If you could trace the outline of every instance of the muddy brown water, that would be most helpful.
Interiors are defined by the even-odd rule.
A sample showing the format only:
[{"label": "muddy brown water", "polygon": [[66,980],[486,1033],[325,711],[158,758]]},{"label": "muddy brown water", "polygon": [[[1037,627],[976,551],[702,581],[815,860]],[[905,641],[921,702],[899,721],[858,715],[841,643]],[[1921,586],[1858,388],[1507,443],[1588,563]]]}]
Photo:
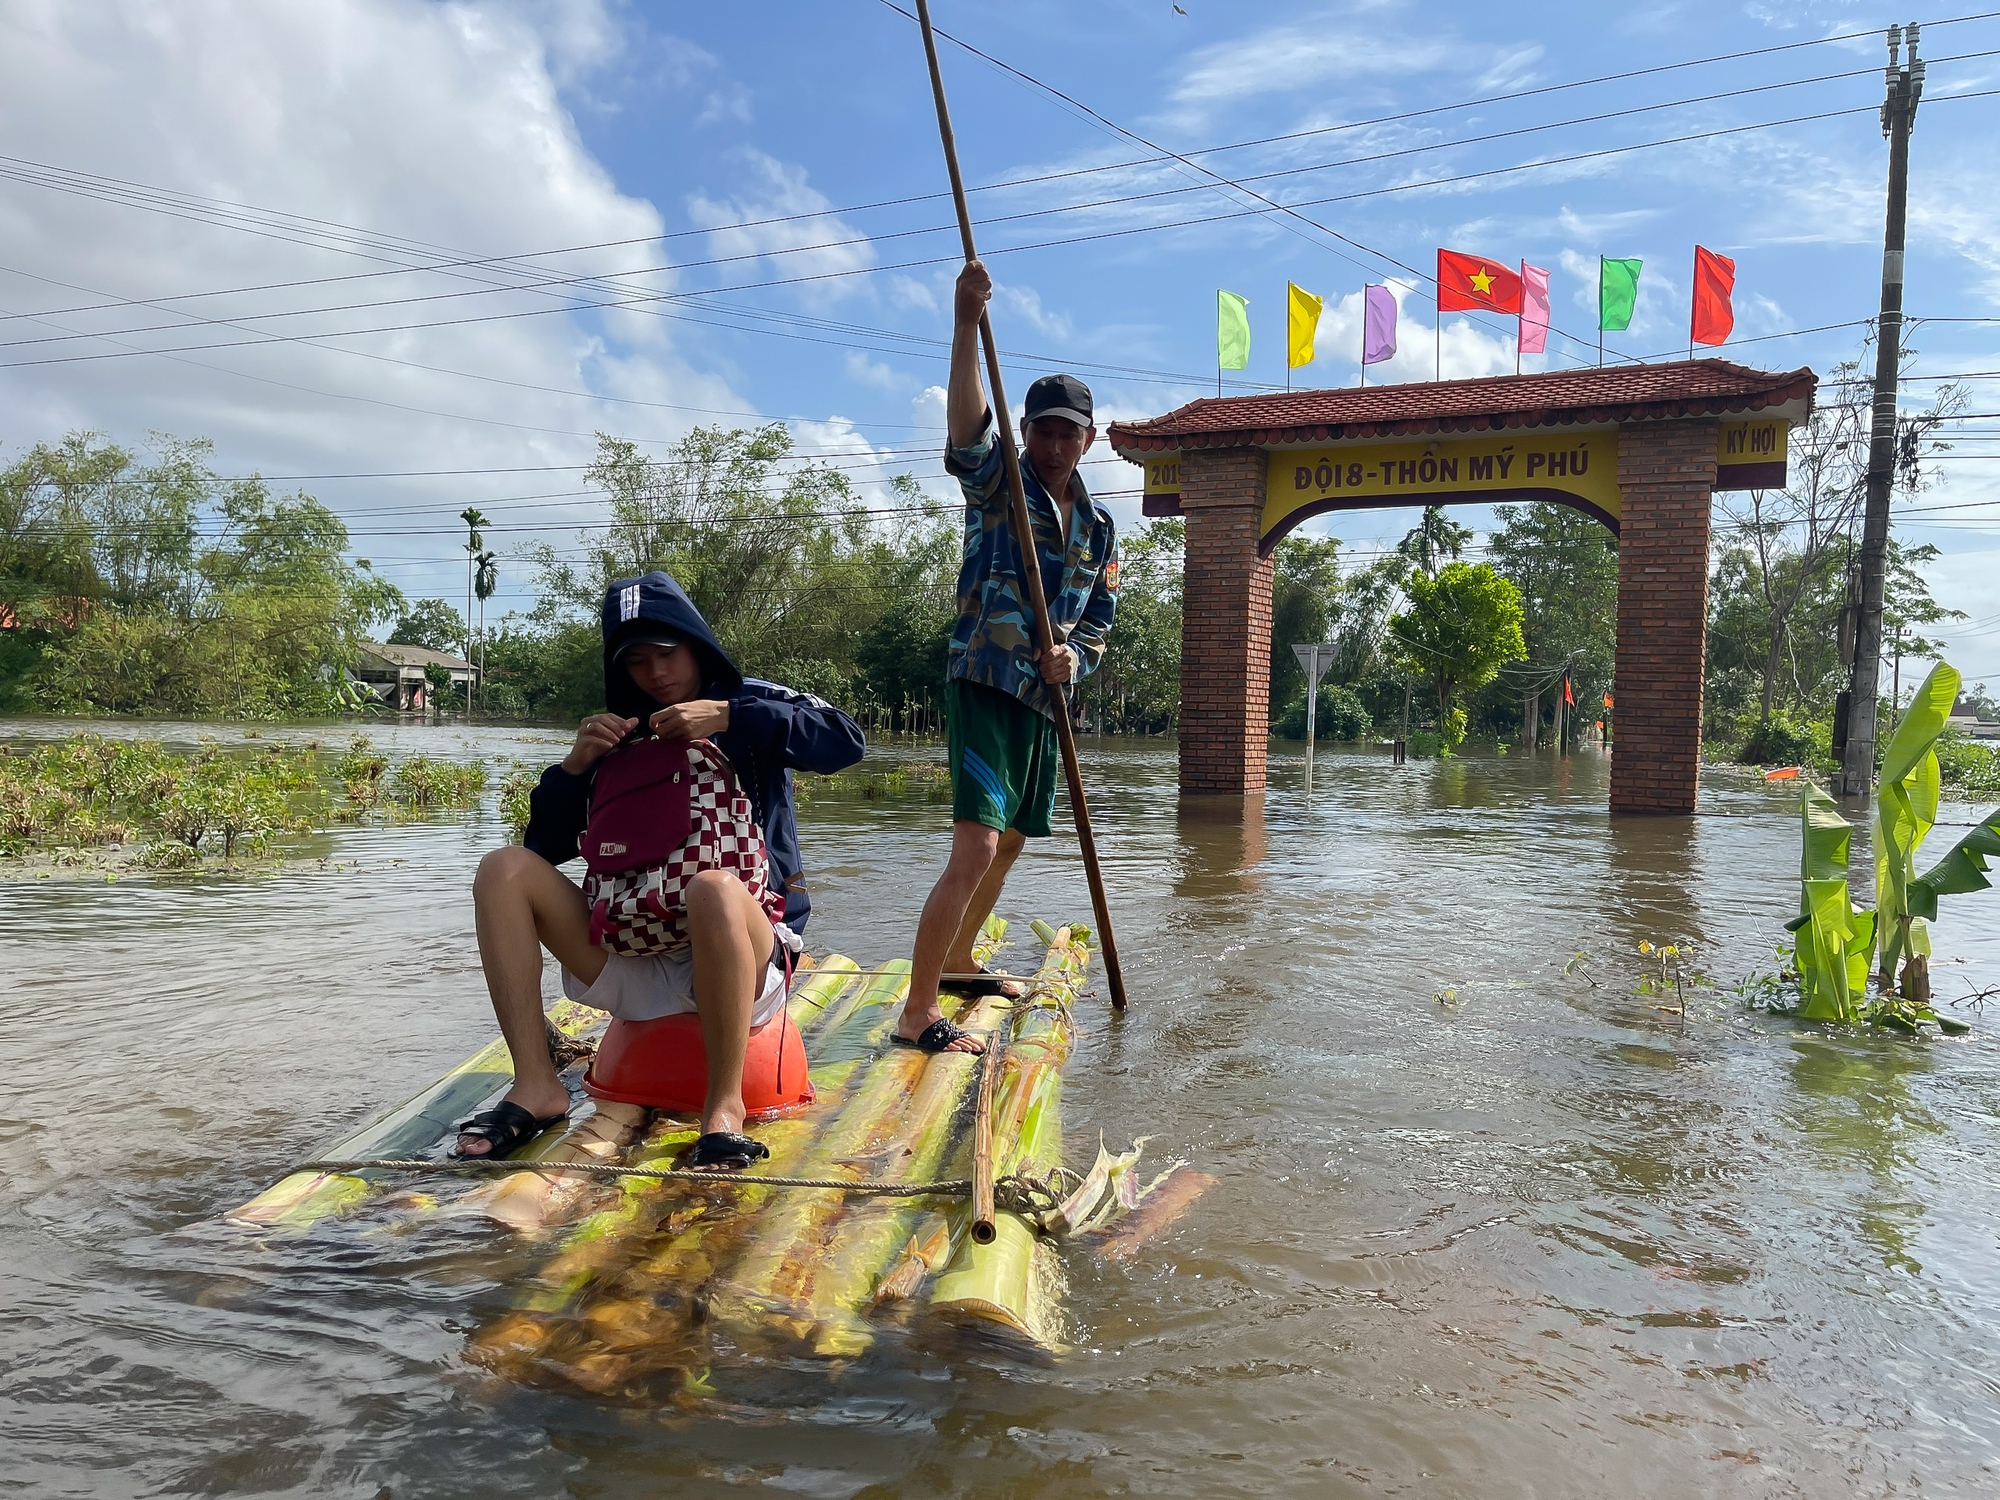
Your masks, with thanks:
[{"label": "muddy brown water", "polygon": [[[1170,742],[1084,742],[1134,1008],[1122,1022],[1088,1010],[1065,1096],[1071,1155],[1150,1134],[1152,1157],[1186,1156],[1221,1180],[1195,1211],[1129,1266],[1067,1251],[1074,1346],[1049,1369],[898,1344],[833,1379],[811,1366],[717,1360],[714,1401],[656,1411],[498,1385],[461,1358],[467,1333],[500,1310],[538,1253],[488,1229],[422,1218],[398,1232],[260,1238],[209,1222],[327,1141],[411,1095],[490,1036],[465,894],[474,862],[502,836],[494,815],[342,832],[315,843],[333,864],[263,877],[0,884],[0,1492],[30,1495],[646,1496],[661,1495],[1785,1495],[1998,1494],[2000,1009],[1962,1040],[1828,1034],[1748,1012],[1723,987],[1695,990],[1685,1020],[1641,993],[1641,941],[1678,943],[1725,984],[1768,959],[1796,900],[1797,829],[1786,798],[1739,772],[1711,773],[1698,818],[1611,822],[1602,757],[1474,757],[1395,768],[1373,753],[1320,754],[1308,803],[1294,746],[1260,807],[1178,800]],[[804,816],[817,945],[873,960],[899,955],[947,838],[940,805],[821,799]],[[1939,1000],[2000,980],[2000,896],[1959,898],[1937,930]],[[1024,858],[1002,913],[1060,918],[1089,910],[1070,842]],[[443,728],[378,735],[393,750],[542,760],[560,752],[546,733]],[[76,727],[12,722],[0,734],[32,738]]]}]

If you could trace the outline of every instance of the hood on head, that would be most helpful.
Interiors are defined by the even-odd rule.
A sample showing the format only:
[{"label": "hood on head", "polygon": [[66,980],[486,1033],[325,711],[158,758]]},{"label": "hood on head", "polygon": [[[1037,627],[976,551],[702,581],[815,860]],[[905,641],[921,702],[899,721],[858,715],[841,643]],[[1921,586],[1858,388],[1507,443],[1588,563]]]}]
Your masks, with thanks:
[{"label": "hood on head", "polygon": [[632,636],[666,629],[686,639],[703,663],[703,695],[729,699],[740,689],[744,677],[724,651],[705,620],[673,577],[658,570],[633,578],[617,580],[608,587],[602,607],[603,658],[606,708],[615,714],[643,720],[663,706],[636,685],[625,668],[614,663],[615,652]]}]

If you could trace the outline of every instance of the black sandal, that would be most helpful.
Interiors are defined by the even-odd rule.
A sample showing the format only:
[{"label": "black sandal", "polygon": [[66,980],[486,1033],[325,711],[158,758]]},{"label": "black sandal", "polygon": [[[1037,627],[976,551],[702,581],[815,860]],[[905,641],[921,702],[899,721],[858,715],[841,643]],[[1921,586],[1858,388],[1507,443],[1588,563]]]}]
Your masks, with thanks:
[{"label": "black sandal", "polygon": [[[991,997],[1018,999],[1025,996],[1033,981],[1029,978],[988,970],[982,964],[975,975],[963,977],[948,977],[940,980],[939,989],[971,997]],[[1018,987],[1018,993],[1010,995],[1007,990],[1010,985]]]},{"label": "black sandal", "polygon": [[768,1147],[749,1136],[734,1132],[711,1132],[700,1136],[684,1157],[683,1167],[689,1170],[735,1172],[743,1171],[754,1162],[766,1159],[771,1155]]},{"label": "black sandal", "polygon": [[[914,1040],[892,1032],[891,1040],[894,1045],[916,1049],[931,1054],[940,1054],[950,1049],[953,1043],[961,1039],[981,1040],[946,1017],[929,1024]],[[982,1040],[980,1052],[962,1054],[969,1056],[983,1055],[986,1046]]]},{"label": "black sandal", "polygon": [[456,1128],[459,1136],[471,1136],[491,1142],[487,1153],[465,1153],[454,1147],[451,1154],[455,1159],[470,1160],[504,1157],[551,1127],[568,1119],[567,1112],[547,1118],[537,1118],[523,1107],[509,1100],[502,1100],[499,1104],[464,1121]]}]

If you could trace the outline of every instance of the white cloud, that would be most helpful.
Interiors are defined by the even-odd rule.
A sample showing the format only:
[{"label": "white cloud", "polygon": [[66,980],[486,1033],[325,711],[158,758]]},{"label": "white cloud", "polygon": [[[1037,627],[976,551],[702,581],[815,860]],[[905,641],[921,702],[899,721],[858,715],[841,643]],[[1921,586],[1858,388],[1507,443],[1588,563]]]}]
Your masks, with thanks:
[{"label": "white cloud", "polygon": [[741,189],[723,198],[696,192],[687,200],[688,215],[697,225],[713,229],[708,240],[714,257],[762,257],[733,265],[706,269],[702,275],[727,282],[774,277],[825,277],[811,284],[811,296],[815,301],[836,300],[856,290],[854,281],[839,274],[875,264],[874,249],[863,232],[828,211],[832,202],[807,182],[805,170],[744,146],[730,154]]},{"label": "white cloud", "polygon": [[1044,336],[1060,341],[1068,341],[1074,332],[1068,315],[1051,312],[1044,308],[1040,295],[1035,288],[996,282],[993,299],[1010,315],[1018,317]]},{"label": "white cloud", "polygon": [[908,379],[889,365],[871,359],[862,350],[852,350],[845,356],[845,369],[849,378],[857,383],[892,392],[897,392],[906,389],[909,383]]},{"label": "white cloud", "polygon": [[[255,205],[472,256],[614,240],[637,244],[539,260],[566,273],[629,270],[659,262],[661,219],[651,204],[625,196],[582,144],[559,89],[620,53],[621,25],[598,1],[432,5],[416,0],[330,0],[287,6],[180,0],[170,6],[76,6],[57,0],[21,0],[0,13],[0,121],[12,155],[240,205]],[[665,324],[642,313],[574,314],[555,296],[489,290],[498,273],[382,275],[384,249],[342,254],[325,224],[232,229],[17,182],[0,183],[0,263],[29,275],[0,274],[0,308],[15,315],[94,302],[366,273],[365,278],[174,304],[211,321],[449,293],[449,299],[247,323],[297,337],[389,325],[402,331],[333,340],[23,367],[18,360],[119,352],[107,338],[0,349],[0,408],[10,449],[84,426],[136,443],[151,429],[212,438],[224,472],[311,473],[580,465],[598,428],[666,441],[706,416],[662,409],[680,405],[739,412],[748,404],[722,381],[693,375],[675,359]],[[507,526],[534,519],[581,523],[593,512],[573,467],[545,473],[307,485],[351,519],[355,546],[411,592],[435,592],[455,577],[447,538],[386,534],[450,521],[472,502]],[[116,332],[122,344],[161,349],[251,336],[149,307],[0,321],[0,340]],[[410,325],[526,311],[537,315],[424,329]],[[524,387],[619,395],[633,406]]]}]

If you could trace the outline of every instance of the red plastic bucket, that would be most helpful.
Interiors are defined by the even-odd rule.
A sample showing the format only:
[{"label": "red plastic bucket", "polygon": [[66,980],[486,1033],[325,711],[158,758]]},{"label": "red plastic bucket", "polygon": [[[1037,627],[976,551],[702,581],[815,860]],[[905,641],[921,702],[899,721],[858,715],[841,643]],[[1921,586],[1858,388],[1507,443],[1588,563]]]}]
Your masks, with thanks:
[{"label": "red plastic bucket", "polygon": [[[698,1016],[689,1012],[646,1021],[612,1020],[583,1079],[583,1088],[595,1098],[685,1113],[698,1113],[706,1100],[707,1065]],[[750,1033],[742,1091],[750,1118],[768,1118],[814,1101],[801,1034],[785,1012]]]}]

